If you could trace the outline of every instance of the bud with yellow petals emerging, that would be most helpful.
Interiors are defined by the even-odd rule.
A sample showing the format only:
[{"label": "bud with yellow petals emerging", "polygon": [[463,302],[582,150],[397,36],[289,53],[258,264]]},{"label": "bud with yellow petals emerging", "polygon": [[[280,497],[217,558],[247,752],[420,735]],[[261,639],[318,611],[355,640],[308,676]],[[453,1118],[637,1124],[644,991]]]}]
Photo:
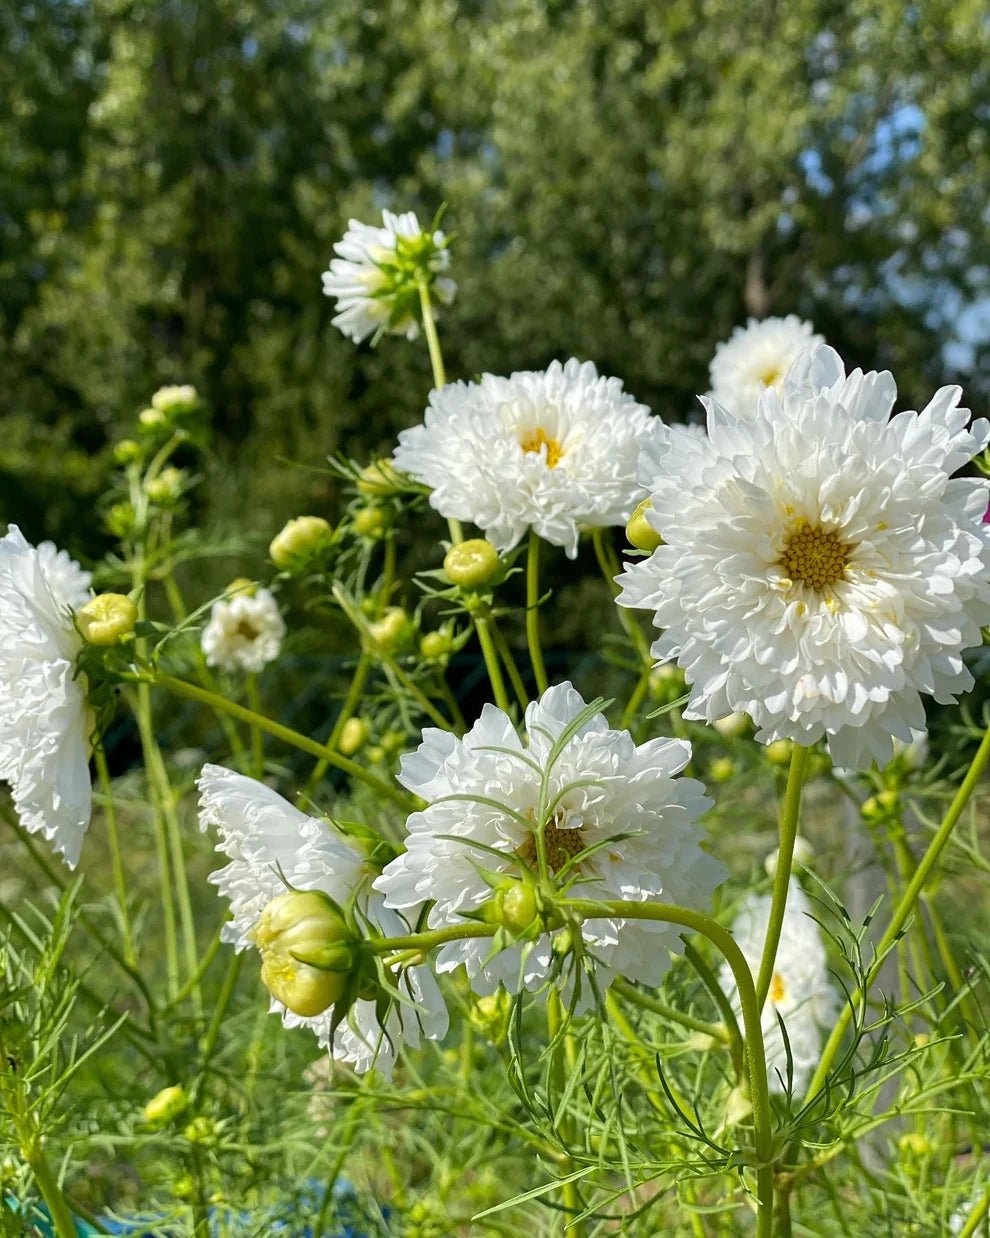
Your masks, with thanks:
[{"label": "bud with yellow petals emerging", "polygon": [[273,996],[294,1013],[302,1017],[315,1017],[330,1007],[343,995],[354,960],[354,952],[348,944],[350,933],[342,916],[327,896],[318,891],[287,891],[270,902],[265,908],[252,936],[262,955],[262,980]]},{"label": "bud with yellow petals emerging", "polygon": [[272,561],[280,570],[289,570],[304,563],[329,545],[333,535],[332,526],[322,517],[308,515],[291,519],[270,543],[269,552]]},{"label": "bud with yellow petals emerging", "polygon": [[635,509],[626,526],[626,538],[631,546],[647,553],[651,553],[664,543],[660,535],[648,521],[647,512],[652,510],[652,502],[649,497],[641,501]]},{"label": "bud with yellow petals emerging", "polygon": [[400,606],[386,608],[381,617],[368,625],[368,634],[373,646],[386,652],[396,651],[408,643],[413,634],[413,624],[407,612]]},{"label": "bud with yellow petals emerging", "polygon": [[125,594],[107,593],[95,596],[75,613],[76,623],[81,634],[88,643],[100,646],[113,646],[132,634],[138,619],[137,606]]},{"label": "bud with yellow petals emerging", "polygon": [[357,488],[360,493],[368,497],[379,498],[390,497],[402,491],[402,476],[397,472],[391,459],[387,458],[368,464],[361,472],[357,481]]},{"label": "bud with yellow petals emerging", "polygon": [[188,1103],[188,1097],[182,1085],[173,1085],[163,1089],[154,1096],[144,1107],[144,1116],[147,1121],[156,1125],[162,1125],[170,1121],[183,1111]]},{"label": "bud with yellow petals emerging", "polygon": [[502,565],[496,547],[485,538],[475,538],[453,545],[444,558],[443,569],[451,583],[461,588],[476,589],[494,582],[500,574]]}]

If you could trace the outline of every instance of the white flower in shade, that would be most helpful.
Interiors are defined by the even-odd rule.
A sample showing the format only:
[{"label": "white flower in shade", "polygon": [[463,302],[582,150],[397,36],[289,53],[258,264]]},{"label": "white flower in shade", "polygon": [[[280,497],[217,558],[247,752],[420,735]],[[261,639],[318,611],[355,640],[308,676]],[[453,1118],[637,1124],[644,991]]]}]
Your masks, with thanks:
[{"label": "white flower in shade", "polygon": [[401,432],[394,465],[431,489],[430,504],[444,517],[474,522],[503,551],[515,546],[530,529],[575,557],[581,526],[598,527],[624,525],[644,493],[635,478],[638,454],[663,440],[666,430],[661,420],[623,391],[620,379],[600,377],[594,365],[571,360],[562,365],[555,361],[546,372],[517,372],[506,378],[484,375],[478,383],[454,383],[432,392],[424,424]]},{"label": "white flower in shade", "polygon": [[736,327],[729,340],[718,345],[710,366],[711,397],[740,418],[754,414],[762,392],[767,388],[782,390],[785,376],[799,353],[804,349],[823,343],[823,337],[814,333],[812,324],[793,315],[760,319],[749,318],[746,328]]},{"label": "white flower in shade", "polygon": [[[964,1230],[978,1202],[982,1202],[983,1194],[990,1187],[990,1183],[983,1183],[973,1194],[971,1199],[953,1213],[949,1219],[949,1230],[952,1235],[960,1235]],[[985,1211],[976,1228],[972,1233],[975,1238],[990,1238],[990,1211]]]},{"label": "white flower in shade", "polygon": [[73,624],[72,613],[90,599],[90,575],[49,541],[35,548],[26,541],[16,525],[0,541],[0,779],[11,785],[14,806],[25,829],[43,835],[72,868],[76,865],[91,815],[90,736],[93,720],[87,707],[85,681],[76,676],[75,663],[82,641]]},{"label": "white flower in shade", "polygon": [[[794,1093],[801,1093],[817,1065],[824,1031],[832,1025],[837,1008],[836,995],[829,981],[827,958],[820,929],[811,914],[812,906],[795,881],[790,882],[781,933],[768,996],[761,1016],[770,1090],[781,1093],[787,1090],[787,1054],[777,1015],[783,1020],[791,1053]],[[744,903],[733,926],[733,935],[755,978],[759,970],[769,920],[771,897],[750,895]],[[738,1015],[742,1015],[738,992],[729,964],[723,964],[719,980]]]},{"label": "white flower in shade", "polygon": [[[216,765],[205,765],[199,779],[201,828],[216,827],[219,835],[216,851],[226,854],[230,862],[209,878],[230,904],[231,917],[220,932],[239,951],[254,946],[253,933],[266,906],[288,888],[321,891],[342,905],[348,903],[354,891],[367,882],[371,872],[364,857],[326,821],[306,816],[263,783]],[[403,1042],[417,1047],[422,1037],[437,1039],[445,1034],[448,1022],[446,1007],[429,967],[419,966],[406,969],[398,985],[410,1002],[391,1006],[382,1027],[373,1001],[357,1000],[331,1038],[332,1010],[312,1018],[298,1017],[273,998],[270,1009],[281,1014],[284,1025],[310,1027],[323,1047],[361,1073],[374,1068],[390,1075],[398,1048]],[[357,903],[364,916],[389,936],[409,933],[408,925],[368,888]]]},{"label": "white flower in shade", "polygon": [[[675,902],[690,907],[707,907],[724,874],[722,866],[700,848],[696,822],[710,804],[699,782],[675,776],[690,760],[689,743],[657,738],[637,747],[628,732],[609,729],[601,713],[573,726],[587,708],[581,696],[567,683],[552,687],[526,709],[526,743],[503,712],[487,704],[477,724],[462,738],[429,728],[418,751],[403,758],[398,781],[427,801],[427,808],[409,817],[405,852],[390,863],[374,883],[390,907],[408,911],[432,900],[427,922],[432,929],[457,924],[491,898],[493,892],[479,870],[517,875],[538,870],[536,830],[542,820],[547,869],[563,883],[576,877],[571,897]],[[582,932],[603,989],[616,974],[656,986],[669,966],[669,952],[681,950],[678,926],[636,919],[586,920]],[[524,958],[522,945],[512,945],[489,960],[490,940],[474,938],[443,945],[436,966],[443,972],[464,964],[474,989],[484,996],[503,984],[511,992],[539,987],[551,973],[551,938],[544,933]],[[597,848],[569,869],[568,864],[589,848]],[[592,998],[585,985],[582,1004]]]},{"label": "white flower in shade", "polygon": [[334,247],[336,255],[322,277],[324,295],[336,298],[338,311],[332,322],[345,335],[357,343],[380,331],[403,335],[412,340],[418,336],[420,296],[418,280],[422,275],[429,282],[436,299],[445,304],[452,303],[457,284],[441,275],[449,266],[449,253],[443,231],[424,232],[412,211],[397,215],[385,210],[382,227],[367,225],[352,219],[344,236]]},{"label": "white flower in shade", "polygon": [[235,592],[226,600],[218,600],[211,609],[209,620],[202,633],[201,644],[208,664],[229,671],[259,672],[278,656],[286,629],[275,599],[269,590],[261,588],[252,593],[246,589]]},{"label": "white flower in shade", "polygon": [[780,395],[768,389],[753,418],[740,419],[709,401],[707,442],[672,429],[669,453],[646,461],[640,478],[652,494],[648,518],[665,542],[648,559],[627,567],[619,604],[652,609],[662,634],[652,651],[662,661],[676,658],[692,690],[685,717],[713,722],[736,710],[752,717],[760,743],[786,738],[807,746],[825,736],[835,765],[858,768],[892,759],[892,736],[909,745],[925,727],[922,695],[948,704],[974,684],[962,653],[981,644],[981,626],[990,623],[990,527],[983,524],[988,482],[952,476],[990,439],[990,425],[982,419],[971,426],[957,387],[941,388],[921,413],[905,412],[888,419],[897,393],[890,373],[845,374],[838,354],[824,347],[800,356]]}]

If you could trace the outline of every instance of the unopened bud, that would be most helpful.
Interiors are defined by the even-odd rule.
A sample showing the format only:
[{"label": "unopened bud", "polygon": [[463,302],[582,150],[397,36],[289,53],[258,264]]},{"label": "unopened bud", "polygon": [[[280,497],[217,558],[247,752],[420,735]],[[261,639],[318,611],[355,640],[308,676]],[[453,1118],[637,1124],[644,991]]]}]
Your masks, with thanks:
[{"label": "unopened bud", "polygon": [[352,518],[352,526],[355,533],[359,536],[374,539],[382,537],[390,525],[389,515],[384,508],[376,506],[367,506],[354,511]]},{"label": "unopened bud", "polygon": [[125,465],[140,459],[143,453],[139,443],[131,439],[122,439],[114,446],[113,453],[115,461],[120,464]]},{"label": "unopened bud", "polygon": [[424,658],[433,661],[440,661],[448,657],[453,651],[453,639],[451,634],[443,628],[424,634],[420,641],[420,652]]},{"label": "unopened bud", "polygon": [[290,519],[272,541],[269,548],[269,555],[275,566],[282,570],[289,570],[304,563],[329,545],[333,535],[332,527],[323,517],[308,515]]},{"label": "unopened bud", "polygon": [[121,501],[112,505],[108,510],[105,517],[105,523],[109,532],[118,537],[126,537],[134,530],[136,522],[136,516],[133,506],[127,501]]},{"label": "unopened bud", "polygon": [[173,1085],[163,1089],[154,1096],[144,1107],[144,1116],[147,1121],[160,1126],[170,1121],[183,1111],[188,1103],[188,1096],[181,1085]]},{"label": "unopened bud", "polygon": [[343,724],[338,741],[338,749],[343,756],[352,756],[361,748],[368,738],[369,732],[368,724],[363,719],[356,717],[351,717]]},{"label": "unopened bud", "polygon": [[709,776],[714,783],[723,783],[729,780],[733,776],[736,771],[736,766],[734,761],[728,757],[721,757],[714,760],[709,768]]},{"label": "unopened bud", "polygon": [[916,1132],[910,1132],[905,1134],[898,1139],[898,1149],[908,1157],[922,1157],[928,1155],[934,1150],[931,1142],[924,1134]]},{"label": "unopened bud", "polygon": [[668,663],[654,668],[649,677],[648,684],[650,694],[654,699],[666,704],[676,700],[684,694],[686,687],[686,683],[683,671],[675,663]]},{"label": "unopened bud", "polygon": [[253,597],[257,593],[258,583],[247,578],[239,577],[230,582],[226,588],[224,593],[229,597],[240,596]]},{"label": "unopened bud", "polygon": [[443,566],[444,572],[451,583],[461,588],[476,589],[493,582],[500,573],[501,565],[498,552],[493,544],[484,538],[475,538],[453,545],[445,556]]},{"label": "unopened bud", "polygon": [[391,459],[387,458],[369,464],[361,471],[357,484],[358,491],[368,497],[389,497],[401,491],[402,480],[401,475],[397,472]]},{"label": "unopened bud", "polygon": [[200,400],[195,387],[188,385],[173,385],[163,387],[156,391],[151,400],[152,409],[159,411],[168,419],[179,420],[186,418],[200,409]]},{"label": "unopened bud", "polygon": [[875,795],[868,798],[861,806],[861,814],[864,820],[876,822],[881,821],[895,815],[898,808],[899,800],[898,793],[893,790],[884,790]]},{"label": "unopened bud", "polygon": [[161,410],[151,407],[141,411],[138,416],[138,422],[141,430],[148,433],[157,433],[167,426],[167,419]]},{"label": "unopened bud", "polygon": [[738,712],[733,712],[717,720],[713,724],[714,729],[725,738],[735,738],[746,734],[750,725],[748,716],[744,713]]},{"label": "unopened bud", "polygon": [[631,546],[644,552],[651,553],[664,543],[660,535],[649,522],[647,513],[653,510],[652,500],[646,497],[638,505],[627,523],[625,531],[627,540]]},{"label": "unopened bud", "polygon": [[205,1115],[200,1115],[193,1118],[184,1128],[183,1134],[188,1141],[195,1144],[208,1145],[215,1143],[218,1132],[217,1126],[213,1119]]},{"label": "unopened bud", "polygon": [[380,649],[388,652],[396,650],[407,644],[412,635],[412,622],[403,607],[388,607],[381,617],[368,625],[368,634],[373,644]]},{"label": "unopened bud", "polygon": [[794,742],[788,739],[780,739],[770,743],[766,748],[766,757],[773,765],[785,766],[790,763],[794,748]]},{"label": "unopened bud", "polygon": [[175,502],[181,494],[184,478],[182,471],[172,466],[163,470],[161,474],[147,483],[146,492],[150,501],[158,504],[165,505]]},{"label": "unopened bud", "polygon": [[522,934],[529,930],[537,915],[537,903],[535,891],[528,881],[514,881],[508,887],[500,890],[497,896],[498,921],[514,935]]},{"label": "unopened bud", "polygon": [[252,936],[262,954],[262,980],[275,998],[300,1017],[314,1017],[338,1001],[346,986],[347,974],[353,963],[353,953],[347,943],[349,931],[343,919],[324,894],[318,891],[289,891],[273,899],[265,908]]},{"label": "unopened bud", "polygon": [[114,645],[133,632],[138,619],[137,606],[125,595],[113,593],[96,595],[76,612],[76,623],[81,634],[88,643],[100,646]]}]

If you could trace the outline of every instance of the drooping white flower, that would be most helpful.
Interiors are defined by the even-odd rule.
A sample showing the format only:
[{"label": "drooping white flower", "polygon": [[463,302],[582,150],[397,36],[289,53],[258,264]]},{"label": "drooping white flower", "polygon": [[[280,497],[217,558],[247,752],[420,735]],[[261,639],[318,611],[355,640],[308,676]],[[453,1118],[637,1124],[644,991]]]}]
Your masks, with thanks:
[{"label": "drooping white flower", "polygon": [[90,736],[93,720],[87,708],[85,682],[76,676],[75,663],[82,641],[73,624],[72,613],[90,598],[90,575],[49,541],[32,548],[14,524],[0,541],[0,779],[11,784],[14,806],[25,829],[43,835],[71,868],[76,865],[91,815]]},{"label": "drooping white flower", "polygon": [[[793,879],[789,886],[781,934],[768,996],[761,1017],[770,1090],[780,1093],[787,1091],[787,1054],[777,1015],[783,1020],[792,1058],[793,1092],[801,1093],[818,1063],[823,1035],[833,1023],[838,1001],[828,976],[827,957],[819,926],[812,917],[812,905]],[[733,927],[732,933],[756,979],[760,964],[769,920],[771,897],[751,895],[745,900]],[[727,962],[721,967],[720,982],[738,1015],[742,1015],[737,987]]]},{"label": "drooping white flower", "polygon": [[324,295],[337,298],[337,313],[332,322],[339,330],[357,343],[381,330],[415,339],[419,332],[419,276],[427,279],[437,300],[450,305],[456,292],[455,281],[441,276],[450,263],[443,231],[424,232],[415,214],[410,212],[397,215],[385,210],[382,215],[383,227],[368,225],[352,219],[344,236],[334,247],[336,255],[322,277]]},{"label": "drooping white flower", "polygon": [[[367,885],[371,873],[363,856],[326,821],[306,816],[265,784],[216,765],[205,765],[199,779],[201,828],[216,827],[219,835],[216,849],[231,861],[209,878],[230,903],[231,919],[222,927],[221,936],[239,951],[254,946],[252,934],[266,906],[288,888],[322,891],[342,905],[348,903],[354,890]],[[390,1075],[398,1048],[403,1042],[417,1047],[421,1038],[438,1039],[446,1033],[448,1017],[443,999],[428,966],[408,968],[399,984],[410,1002],[391,1006],[382,1028],[373,1001],[357,1000],[331,1038],[331,1010],[314,1018],[298,1017],[273,998],[270,1009],[281,1014],[285,1026],[309,1026],[323,1047],[361,1073],[373,1068]],[[390,936],[409,933],[405,920],[384,906],[382,898],[368,888],[358,896],[361,914]]]},{"label": "drooping white flower", "polygon": [[749,318],[746,327],[736,327],[729,340],[718,345],[710,366],[711,398],[740,418],[754,414],[762,392],[769,387],[781,391],[787,372],[801,350],[824,343],[823,337],[814,333],[812,324],[793,315],[761,319]]},{"label": "drooping white flower", "polygon": [[401,432],[394,465],[431,489],[430,504],[444,517],[470,521],[479,526],[502,552],[516,545],[531,527],[549,543],[564,547],[571,558],[577,554],[580,526],[603,527],[625,524],[643,495],[635,477],[638,454],[663,440],[666,430],[661,420],[622,389],[620,379],[600,377],[594,365],[571,359],[563,365],[556,361],[544,372],[517,372],[506,378],[484,375],[478,383],[453,383],[431,393],[424,424]]},{"label": "drooping white flower", "polygon": [[[429,728],[418,751],[403,758],[398,780],[429,804],[409,818],[405,852],[390,863],[374,883],[390,907],[408,910],[433,900],[427,923],[433,928],[464,923],[464,915],[490,900],[493,892],[478,869],[518,876],[538,869],[536,831],[542,820],[547,869],[563,883],[576,876],[571,897],[673,902],[692,907],[707,907],[724,874],[721,865],[700,848],[696,822],[710,804],[699,782],[675,776],[690,759],[690,744],[661,738],[636,746],[628,732],[609,729],[601,713],[571,727],[587,707],[579,694],[567,683],[552,687],[527,708],[525,743],[505,713],[487,704],[479,720],[463,738]],[[586,920],[582,932],[602,989],[617,975],[657,985],[669,966],[668,951],[680,951],[679,928],[668,924],[636,919]],[[490,940],[474,938],[443,945],[436,964],[441,973],[464,963],[473,988],[484,996],[503,983],[510,992],[539,987],[551,973],[551,938],[544,933],[529,950],[515,944],[488,960]],[[566,865],[584,850],[598,846],[571,870]],[[592,999],[585,985],[582,1004]]]},{"label": "drooping white flower", "polygon": [[662,635],[652,649],[660,660],[676,659],[692,689],[685,717],[713,721],[737,710],[753,718],[760,743],[786,738],[807,746],[826,735],[835,765],[858,768],[892,759],[892,736],[910,744],[925,727],[922,695],[948,704],[974,683],[961,654],[981,643],[980,627],[990,622],[990,527],[983,524],[988,482],[951,476],[990,439],[987,421],[970,422],[957,387],[941,388],[922,412],[889,416],[897,393],[890,373],[845,374],[839,355],[825,346],[798,358],[781,395],[768,389],[753,417],[742,419],[707,401],[709,437],[703,442],[672,428],[669,453],[645,461],[641,479],[653,498],[648,518],[665,541],[649,559],[626,567],[619,604],[653,609]]},{"label": "drooping white flower", "polygon": [[209,620],[202,633],[201,644],[208,664],[229,671],[259,672],[278,656],[286,629],[275,599],[269,590],[261,588],[252,593],[242,589],[228,599],[217,601],[211,609]]}]

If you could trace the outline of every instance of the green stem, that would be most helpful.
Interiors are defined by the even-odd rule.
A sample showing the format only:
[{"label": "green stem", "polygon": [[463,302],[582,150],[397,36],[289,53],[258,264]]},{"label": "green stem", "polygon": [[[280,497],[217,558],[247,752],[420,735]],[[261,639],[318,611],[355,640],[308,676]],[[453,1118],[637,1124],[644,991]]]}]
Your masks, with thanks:
[{"label": "green stem", "polygon": [[403,950],[419,950],[427,953],[448,942],[476,937],[493,937],[497,929],[497,925],[477,922],[465,922],[446,927],[398,937],[373,939],[367,943],[377,954],[386,954],[392,951]]},{"label": "green stem", "polygon": [[547,690],[548,680],[541,650],[539,604],[540,595],[539,586],[539,538],[535,531],[531,529],[527,553],[526,584],[527,605],[526,614],[526,629],[530,658],[536,683],[537,692],[540,696]]},{"label": "green stem", "polygon": [[631,726],[648,691],[651,669],[650,667],[645,667],[640,676],[623,712],[620,722],[620,729],[627,729]]},{"label": "green stem", "polygon": [[[371,669],[371,659],[369,653],[363,652],[357,664],[348,692],[326,743],[326,747],[335,751],[338,746],[343,729],[347,721],[354,715],[362,698],[366,682]],[[322,757],[317,763],[307,785],[307,791],[311,792],[318,785],[330,763],[326,757]]]},{"label": "green stem", "polygon": [[104,749],[101,741],[94,746],[94,754],[99,782],[103,792],[112,870],[119,911],[124,958],[132,968],[137,962],[127,901],[126,885],[111,782]]},{"label": "green stem", "polygon": [[[612,548],[605,540],[606,530],[597,527],[592,534],[592,540],[596,556],[604,578],[613,598],[617,597],[621,589],[615,582],[615,576],[620,572],[620,566]],[[646,674],[652,668],[653,660],[648,640],[643,633],[633,613],[626,607],[616,607],[618,617],[622,626],[635,650]]]},{"label": "green stem", "polygon": [[229,961],[209,1026],[203,1044],[200,1071],[197,1082],[205,1079],[219,1036],[222,1025],[237,985],[244,958],[243,953],[235,953]]},{"label": "green stem", "polygon": [[[253,771],[253,776],[260,781],[264,776],[264,757],[263,734],[257,725],[251,725],[250,731]],[[246,687],[248,703],[252,711],[260,716],[262,711],[258,674],[250,673],[247,677]]]},{"label": "green stem", "polygon": [[304,735],[217,694],[167,674],[156,672],[151,682],[184,697],[205,705],[218,712],[225,713],[250,725],[254,725],[284,742],[318,758],[325,758],[328,764],[361,781],[405,810],[411,812],[419,806],[414,798],[352,761]]},{"label": "green stem", "polygon": [[39,1137],[29,1155],[25,1155],[25,1159],[31,1170],[52,1219],[58,1238],[77,1238],[77,1232],[72,1213],[68,1206],[52,1169],[44,1153]]},{"label": "green stem", "polygon": [[710,1023],[680,1011],[637,989],[626,980],[618,979],[612,982],[612,989],[627,1000],[668,1020],[705,1035],[724,1044],[728,1044],[730,1039],[729,1032],[724,1025]]},{"label": "green stem", "polygon": [[800,745],[794,745],[779,826],[779,849],[768,926],[756,986],[757,1001],[762,1011],[770,989],[789,890],[793,861],[793,853],[798,830],[802,792],[809,763],[810,748]]},{"label": "green stem", "polygon": [[482,615],[474,615],[474,623],[485,664],[492,688],[496,705],[507,714],[510,710],[510,705],[496,649],[488,625],[489,621],[487,617]]},{"label": "green stem", "polygon": [[968,1216],[962,1229],[959,1233],[959,1238],[973,1238],[981,1223],[990,1211],[990,1188],[983,1195],[981,1199],[977,1202]]},{"label": "green stem", "polygon": [[[990,760],[990,727],[988,727],[979,748],[961,785],[902,896],[889,925],[877,947],[877,955],[882,958],[900,933],[912,913],[915,904],[939,860],[940,856]],[[806,1094],[806,1102],[816,1095],[821,1088],[856,1007],[863,995],[858,988],[843,1008],[828,1040]]]},{"label": "green stem", "polygon": [[521,708],[525,710],[529,702],[529,698],[523,680],[512,652],[504,635],[501,631],[494,618],[490,618],[489,623],[496,648],[508,674],[511,683]]},{"label": "green stem", "polygon": [[[552,988],[547,995],[546,1014],[548,1041],[552,1046],[549,1070],[552,1087],[551,1095],[562,1095],[568,1071],[565,1042],[567,1034],[563,1029],[563,1013],[559,993]],[[583,1209],[575,1182],[564,1182],[561,1186],[561,1199],[564,1210],[571,1218],[576,1217]],[[561,1137],[566,1149],[573,1137],[570,1119],[566,1113],[561,1115]],[[584,1227],[568,1221],[564,1226],[569,1233],[580,1235]],[[573,1171],[573,1163],[569,1157],[562,1167],[564,1176]]]},{"label": "green stem", "polygon": [[713,999],[721,1014],[724,1025],[728,1032],[736,1074],[741,1076],[745,1060],[745,1046],[739,1028],[735,1011],[730,1000],[724,991],[717,977],[705,959],[690,941],[682,937],[685,960],[690,963]]},{"label": "green stem", "polygon": [[[428,346],[434,383],[434,387],[438,390],[446,385],[446,373],[432,305],[432,300],[428,283],[424,278],[420,278],[418,285],[424,330]],[[452,541],[457,544],[464,540],[460,522],[453,518],[448,518],[448,525]]]}]

